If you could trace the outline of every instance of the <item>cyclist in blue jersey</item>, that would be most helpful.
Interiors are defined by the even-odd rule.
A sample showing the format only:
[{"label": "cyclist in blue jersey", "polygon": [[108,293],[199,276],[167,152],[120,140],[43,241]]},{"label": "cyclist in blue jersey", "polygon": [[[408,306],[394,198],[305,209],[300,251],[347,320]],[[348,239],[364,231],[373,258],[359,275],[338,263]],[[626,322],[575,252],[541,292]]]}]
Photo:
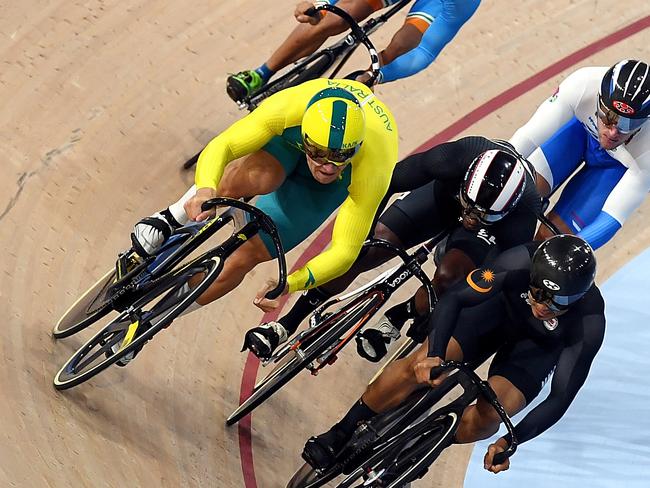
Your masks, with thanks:
[{"label": "cyclist in blue jersey", "polygon": [[[410,76],[428,67],[478,8],[480,0],[416,0],[412,6],[403,25],[393,37],[390,43],[380,54],[382,66],[377,83],[385,83]],[[264,64],[254,70],[246,70],[229,76],[227,80],[227,91],[232,100],[239,101],[253,94],[266,84],[275,73],[295,61],[316,51],[329,37],[344,32],[349,26],[337,15],[323,15],[316,18],[305,15],[305,11],[313,6],[325,3],[336,4],[359,22],[378,10],[396,4],[400,0],[323,0],[312,3],[304,1],[298,4],[294,15],[302,25],[298,26]],[[361,74],[357,80],[366,81],[368,74]]]},{"label": "cyclist in blue jersey", "polygon": [[[565,79],[554,94],[541,105],[529,121],[515,133],[510,142],[534,165],[538,175],[537,184],[540,194],[545,196],[567,182],[548,218],[563,232],[577,234],[596,249],[610,240],[636,208],[643,202],[650,189],[650,66],[645,62],[625,59],[610,67],[587,67],[577,70]],[[539,238],[549,237],[545,229],[541,228]]]}]

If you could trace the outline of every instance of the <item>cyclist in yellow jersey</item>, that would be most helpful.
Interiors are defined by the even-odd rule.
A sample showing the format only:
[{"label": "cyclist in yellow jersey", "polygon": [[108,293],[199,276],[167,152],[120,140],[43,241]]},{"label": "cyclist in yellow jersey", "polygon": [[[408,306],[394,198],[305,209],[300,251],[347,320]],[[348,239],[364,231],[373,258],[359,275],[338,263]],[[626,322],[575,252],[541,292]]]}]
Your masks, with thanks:
[{"label": "cyclist in yellow jersey", "polygon": [[[285,293],[313,288],[343,274],[354,262],[371,227],[375,214],[388,187],[398,154],[398,135],[395,121],[390,111],[366,86],[355,81],[316,79],[282,91],[268,98],[254,111],[228,128],[207,145],[198,161],[194,186],[177,202],[166,209],[138,222],[131,235],[134,248],[144,256],[153,253],[175,229],[191,220],[200,221],[209,217],[212,212],[201,212],[201,204],[210,198],[221,196],[236,198],[259,195],[256,205],[271,217],[278,228],[284,249],[288,251],[304,240],[340,207],[334,226],[330,247],[290,275]],[[189,311],[213,301],[235,288],[256,265],[275,258],[274,247],[264,234],[258,234],[243,245],[225,261],[223,272]],[[278,306],[276,302],[263,297],[275,284],[270,281],[258,293],[254,303],[266,312]]]}]

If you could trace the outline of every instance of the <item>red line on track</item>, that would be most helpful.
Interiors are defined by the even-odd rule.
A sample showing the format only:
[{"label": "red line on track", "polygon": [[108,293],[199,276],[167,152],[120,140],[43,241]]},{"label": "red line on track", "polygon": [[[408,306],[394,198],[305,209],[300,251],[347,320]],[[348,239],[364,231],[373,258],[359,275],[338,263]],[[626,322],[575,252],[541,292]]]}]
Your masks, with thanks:
[{"label": "red line on track", "polygon": [[[546,81],[590,56],[643,30],[650,27],[650,15],[649,15],[573,53],[508,89],[475,109],[431,138],[413,152],[420,152],[453,138],[483,118]],[[241,465],[245,488],[257,488],[253,459],[251,431],[251,414],[239,421],[238,428]],[[302,254],[291,271],[301,267],[313,256],[322,251],[329,242],[333,225],[331,220]],[[259,361],[249,352],[244,368],[240,391],[240,404],[250,395],[256,379]],[[263,315],[262,323],[277,319],[287,300],[286,296],[276,311]]]}]

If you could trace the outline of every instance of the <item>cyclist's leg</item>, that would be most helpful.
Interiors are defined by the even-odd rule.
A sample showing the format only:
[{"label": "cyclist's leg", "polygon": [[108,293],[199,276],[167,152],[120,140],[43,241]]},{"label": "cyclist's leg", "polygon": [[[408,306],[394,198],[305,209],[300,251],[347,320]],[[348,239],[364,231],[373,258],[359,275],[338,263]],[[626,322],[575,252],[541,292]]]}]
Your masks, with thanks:
[{"label": "cyclist's leg", "polygon": [[[273,258],[268,251],[267,247],[259,236],[254,236],[246,242],[232,254],[225,259],[223,269],[216,279],[210,286],[196,301],[197,304],[203,306],[223,296],[231,291],[241,283],[248,272],[250,272],[254,267],[263,262],[269,261]],[[190,287],[192,284],[192,280],[190,280]]]},{"label": "cyclist's leg", "polygon": [[[282,151],[282,141],[278,138],[274,138],[261,150],[228,165],[219,185],[218,194],[225,197],[238,198],[267,194],[278,190],[285,181],[295,165],[295,154]],[[246,242],[225,260],[223,269],[217,278],[203,294],[196,300],[197,304],[203,306],[223,296],[240,284],[247,273],[260,263],[273,259],[274,255],[270,253],[264,241],[257,235]],[[198,276],[188,282],[191,287],[194,282],[201,281]],[[197,309],[193,306],[188,312]]]},{"label": "cyclist's leg", "polygon": [[[280,163],[276,157],[265,150],[261,150],[228,165],[221,180],[217,193],[221,196],[235,198],[247,197],[272,192],[281,185],[286,176],[286,170]],[[166,240],[170,236],[172,231],[186,224],[189,220],[185,207],[186,203],[192,199],[196,193],[197,187],[193,184],[180,199],[165,209],[141,220],[135,224],[131,237],[134,247],[139,254],[146,255],[153,254]],[[265,148],[272,145],[272,140]]]},{"label": "cyclist's leg", "polygon": [[223,197],[238,198],[248,197],[270,193],[278,189],[286,179],[287,170],[276,154],[269,152],[269,146],[276,142],[271,140],[263,149],[231,163],[227,166],[221,179],[217,191],[218,195]]},{"label": "cyclist's leg", "polygon": [[[520,411],[537,396],[555,368],[559,354],[560,348],[543,349],[533,341],[529,339],[524,339],[519,341],[506,344],[498,350],[490,366],[488,377],[490,385],[494,390],[509,416],[514,415]],[[487,438],[496,433],[501,419],[488,401],[480,396],[476,404],[468,407],[465,411],[456,436],[456,442],[461,443],[474,442],[478,440]]]},{"label": "cyclist's leg", "polygon": [[[462,360],[474,363],[485,359],[496,350],[502,341],[502,324],[500,311],[502,306],[497,300],[490,300],[477,306],[461,310],[453,335],[446,352],[446,359]],[[380,412],[384,411],[398,405],[415,390],[422,386],[418,383],[414,373],[414,367],[428,356],[428,339],[421,347],[412,354],[387,366],[380,376],[368,387],[362,398],[372,408]],[[432,326],[429,322],[429,334]]]},{"label": "cyclist's leg", "polygon": [[[340,34],[348,28],[348,24],[337,15],[323,15],[320,21],[315,25],[300,23],[268,59],[265,63],[253,70],[246,70],[229,76],[227,80],[227,91],[232,100],[239,101],[261,89],[276,72],[296,61],[315,52],[330,36]],[[329,0],[329,3],[335,3],[358,21],[364,19],[374,11],[384,6],[382,0]]]},{"label": "cyclist's leg", "polygon": [[[317,25],[301,24],[297,26],[280,46],[269,58],[266,63],[269,69],[276,72],[297,60],[314,52],[331,36],[340,34],[349,28],[348,24],[338,16],[326,13]],[[384,6],[382,1],[372,0],[341,0],[327,3],[334,3],[347,12],[357,21],[361,21],[380,8]]]}]

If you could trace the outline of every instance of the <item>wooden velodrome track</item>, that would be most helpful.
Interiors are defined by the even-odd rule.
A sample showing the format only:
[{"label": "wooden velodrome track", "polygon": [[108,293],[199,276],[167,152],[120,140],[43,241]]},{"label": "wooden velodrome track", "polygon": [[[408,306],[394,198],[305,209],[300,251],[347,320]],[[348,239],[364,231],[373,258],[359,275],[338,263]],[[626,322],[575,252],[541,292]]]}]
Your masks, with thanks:
[{"label": "wooden velodrome track", "polygon": [[[293,26],[293,0],[270,2],[247,0],[230,1],[92,0],[82,2],[25,0],[0,6],[0,161],[0,276],[1,356],[0,392],[0,486],[23,487],[241,487],[282,487],[298,463],[304,439],[327,428],[359,394],[374,370],[349,350],[335,366],[315,379],[303,374],[254,413],[250,430],[224,427],[224,419],[238,404],[243,371],[256,369],[240,351],[243,331],[260,321],[262,313],[251,304],[254,289],[274,271],[271,264],[254,271],[241,288],[206,309],[180,320],[153,341],[127,369],[112,368],[88,383],[62,394],[52,388],[53,375],[88,333],[55,343],[50,336],[51,326],[81,290],[113,263],[117,251],[127,246],[132,223],[175,200],[193,178],[179,171],[179,164],[230,123],[243,115],[224,94],[225,73],[259,65]],[[592,47],[566,63],[546,81],[525,85],[524,94],[484,118],[470,117],[463,132],[508,138],[565,75],[580,65],[609,65],[624,57],[649,59],[650,29],[627,32],[618,43],[591,44],[644,18],[648,27],[650,8],[644,1],[550,0],[484,0],[477,13],[429,70],[414,77],[380,87],[377,94],[391,107],[398,121],[403,156],[489,100],[588,45]],[[647,202],[599,255],[601,281],[650,244]],[[461,487],[470,448],[451,448],[418,486]],[[381,48],[402,20],[395,20],[374,38]],[[290,265],[300,256],[305,246],[289,254]]]}]

